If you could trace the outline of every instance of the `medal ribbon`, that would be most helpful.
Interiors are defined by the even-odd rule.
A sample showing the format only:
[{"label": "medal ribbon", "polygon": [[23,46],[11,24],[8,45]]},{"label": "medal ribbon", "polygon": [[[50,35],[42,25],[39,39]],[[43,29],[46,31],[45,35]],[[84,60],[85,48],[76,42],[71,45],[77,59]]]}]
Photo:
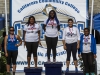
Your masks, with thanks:
[{"label": "medal ribbon", "polygon": [[33,30],[35,26],[35,25],[31,25],[33,26],[30,26],[32,31],[33,34]]},{"label": "medal ribbon", "polygon": [[52,25],[52,29],[54,24],[54,19],[52,20],[50,20],[50,24]]},{"label": "medal ribbon", "polygon": [[32,25],[31,28],[32,32],[33,30],[35,26],[36,25]]},{"label": "medal ribbon", "polygon": [[87,37],[84,36],[84,42],[87,43],[88,43],[89,36]]},{"label": "medal ribbon", "polygon": [[69,30],[72,37],[72,33],[73,29],[72,27],[72,31],[69,27]]},{"label": "medal ribbon", "polygon": [[13,43],[14,40],[14,34],[13,36],[11,35],[10,34],[10,38]]}]

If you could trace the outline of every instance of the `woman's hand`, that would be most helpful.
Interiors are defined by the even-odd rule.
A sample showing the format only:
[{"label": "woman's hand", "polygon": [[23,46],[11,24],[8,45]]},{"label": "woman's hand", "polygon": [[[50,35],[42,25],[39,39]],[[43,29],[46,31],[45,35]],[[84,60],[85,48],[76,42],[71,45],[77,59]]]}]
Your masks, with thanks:
[{"label": "woman's hand", "polygon": [[79,53],[78,55],[79,59],[81,56]]},{"label": "woman's hand", "polygon": [[97,57],[94,53],[94,58],[98,58]]},{"label": "woman's hand", "polygon": [[25,41],[24,40],[24,49],[26,45]]},{"label": "woman's hand", "polygon": [[19,47],[19,44],[14,45],[18,47]]},{"label": "woman's hand", "polygon": [[78,43],[77,45],[77,49],[81,48],[80,47]]},{"label": "woman's hand", "polygon": [[39,45],[42,46],[41,41],[39,41]]},{"label": "woman's hand", "polygon": [[66,45],[63,46],[64,50],[68,50],[67,49]]},{"label": "woman's hand", "polygon": [[44,40],[46,40],[46,35],[44,35]]},{"label": "woman's hand", "polygon": [[6,51],[5,56],[8,57],[8,53]]}]

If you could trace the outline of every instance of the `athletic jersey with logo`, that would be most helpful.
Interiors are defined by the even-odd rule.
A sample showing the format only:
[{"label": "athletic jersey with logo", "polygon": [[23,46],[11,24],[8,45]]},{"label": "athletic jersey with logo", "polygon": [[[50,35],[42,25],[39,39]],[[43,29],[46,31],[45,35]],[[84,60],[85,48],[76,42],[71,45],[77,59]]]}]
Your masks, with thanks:
[{"label": "athletic jersey with logo", "polygon": [[77,42],[79,39],[80,41],[80,35],[79,31],[77,27],[71,27],[73,28],[66,27],[63,32],[63,40],[65,40],[65,42],[69,44]]},{"label": "athletic jersey with logo", "polygon": [[33,25],[29,26],[31,25],[25,25],[24,27],[24,31],[26,31],[25,37],[25,41],[28,42],[35,42],[39,41],[38,31],[40,30],[40,26],[37,24]]},{"label": "athletic jersey with logo", "polygon": [[85,36],[84,34],[83,41],[83,52],[81,53],[88,53],[92,51],[90,49],[91,45],[91,36],[89,35],[90,36]]},{"label": "athletic jersey with logo", "polygon": [[17,39],[15,35],[14,34],[14,38],[11,38],[9,34],[8,36],[7,43],[7,50],[12,51],[18,50],[18,47],[14,45],[18,44],[17,43]]},{"label": "athletic jersey with logo", "polygon": [[44,21],[44,23],[46,26],[45,36],[46,35],[48,37],[57,37],[58,35],[58,33],[57,24],[55,20],[49,20],[49,23],[48,21],[47,26],[46,23],[47,21],[48,20]]}]

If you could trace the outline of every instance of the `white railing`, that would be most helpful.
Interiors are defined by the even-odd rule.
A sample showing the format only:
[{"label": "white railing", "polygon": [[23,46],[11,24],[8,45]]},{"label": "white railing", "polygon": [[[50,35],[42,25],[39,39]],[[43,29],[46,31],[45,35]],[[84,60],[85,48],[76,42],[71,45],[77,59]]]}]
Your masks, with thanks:
[{"label": "white railing", "polygon": [[6,35],[8,35],[8,30],[7,19],[7,0],[5,0],[5,18],[6,30]]}]

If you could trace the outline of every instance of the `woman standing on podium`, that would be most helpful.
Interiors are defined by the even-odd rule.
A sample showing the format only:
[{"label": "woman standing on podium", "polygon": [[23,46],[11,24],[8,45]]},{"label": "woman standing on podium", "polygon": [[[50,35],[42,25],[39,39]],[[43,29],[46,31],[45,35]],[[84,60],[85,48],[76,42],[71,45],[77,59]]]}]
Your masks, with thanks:
[{"label": "woman standing on podium", "polygon": [[52,9],[49,13],[49,16],[47,20],[43,22],[45,23],[44,24],[43,28],[45,32],[46,39],[47,49],[47,57],[48,59],[47,60],[49,64],[51,62],[50,59],[51,48],[53,52],[53,61],[55,64],[56,60],[56,48],[58,40],[58,32],[60,29],[60,25],[58,24],[60,24],[55,11],[53,10]]},{"label": "woman standing on podium", "polygon": [[[18,52],[18,48],[22,43],[22,42],[21,38],[17,35],[14,34],[14,28],[12,27],[10,27],[9,32],[10,30],[10,34],[6,36],[5,35],[4,44],[5,55],[7,58],[7,75],[10,75],[10,69],[11,61],[12,59],[13,69],[13,75],[15,75],[16,67],[16,63]],[[17,43],[17,40],[19,40],[19,43]]]},{"label": "woman standing on podium", "polygon": [[71,51],[72,53],[73,59],[75,67],[75,71],[77,72],[78,71],[77,66],[77,58],[76,57],[77,49],[79,49],[80,39],[80,34],[78,28],[73,26],[73,20],[72,19],[68,19],[68,27],[65,28],[63,32],[63,46],[64,48],[67,52],[66,67],[67,65],[66,72],[69,72],[69,67],[70,61]]},{"label": "woman standing on podium", "polygon": [[[94,58],[96,58],[96,41],[94,37],[94,36],[89,34],[89,29],[87,28],[84,29],[84,33],[81,37],[80,42],[80,48],[78,52],[79,55],[78,55],[80,58],[80,52],[83,60],[83,61],[85,69],[85,73],[87,73],[85,75],[94,75],[94,67],[93,62],[94,64]],[[91,74],[89,74],[89,73],[90,73]]]},{"label": "woman standing on podium", "polygon": [[27,23],[24,27],[24,47],[26,44],[27,52],[27,60],[28,64],[27,68],[30,68],[31,54],[33,54],[35,66],[36,69],[37,67],[37,51],[38,45],[40,42],[40,27],[37,23],[36,25],[35,17],[34,16],[30,16]]}]

